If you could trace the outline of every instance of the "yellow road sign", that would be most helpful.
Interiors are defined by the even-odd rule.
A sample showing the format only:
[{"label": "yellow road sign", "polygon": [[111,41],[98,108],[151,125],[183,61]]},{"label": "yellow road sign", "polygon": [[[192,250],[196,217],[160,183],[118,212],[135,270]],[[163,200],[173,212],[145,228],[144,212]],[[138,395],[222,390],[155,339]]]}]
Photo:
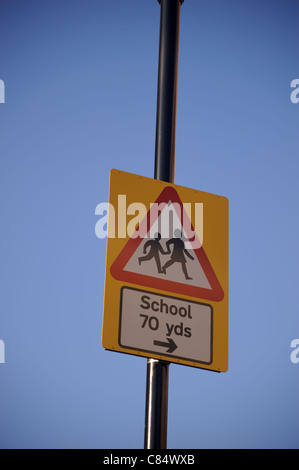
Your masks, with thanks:
[{"label": "yellow road sign", "polygon": [[106,349],[223,372],[228,369],[228,200],[224,197],[113,169],[110,174],[108,227],[102,344]]}]

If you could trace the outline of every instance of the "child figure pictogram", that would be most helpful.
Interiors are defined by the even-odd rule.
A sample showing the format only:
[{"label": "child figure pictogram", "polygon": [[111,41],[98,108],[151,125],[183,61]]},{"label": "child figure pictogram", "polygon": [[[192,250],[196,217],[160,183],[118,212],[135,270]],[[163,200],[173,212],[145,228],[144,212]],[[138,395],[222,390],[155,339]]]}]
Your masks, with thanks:
[{"label": "child figure pictogram", "polygon": [[[185,247],[184,241],[182,239],[182,232],[177,228],[174,232],[175,238],[170,239],[166,243],[167,250],[165,251],[162,246],[160,241],[161,239],[161,233],[156,233],[153,240],[148,240],[144,245],[143,250],[144,256],[138,258],[139,266],[143,261],[148,261],[154,258],[157,267],[158,273],[166,274],[166,270],[175,263],[180,263],[184,275],[186,280],[190,280],[193,278],[188,275],[186,265],[187,261],[185,255],[190,259],[194,261],[194,258],[188,251]],[[170,259],[165,263],[163,267],[161,265],[160,254],[165,255],[171,254]],[[173,245],[172,254],[171,251],[171,245]]]},{"label": "child figure pictogram", "polygon": [[194,258],[188,251],[185,247],[184,242],[182,239],[182,233],[178,228],[174,232],[175,238],[170,239],[166,243],[167,250],[167,254],[171,253],[170,245],[173,245],[173,248],[170,260],[168,260],[162,268],[162,270],[166,275],[166,269],[176,262],[181,264],[181,267],[186,280],[190,280],[193,278],[188,275],[186,265],[187,261],[186,260],[185,255],[189,257],[192,261]]},{"label": "child figure pictogram", "polygon": [[[144,245],[143,250],[144,256],[138,258],[139,264],[140,266],[143,261],[147,261],[152,259],[153,258],[154,258],[157,266],[158,273],[162,273],[164,272],[161,267],[161,264],[160,257],[159,253],[164,254],[168,254],[164,250],[160,243],[161,235],[160,233],[156,233],[154,237],[154,240],[148,240]],[[146,253],[149,247],[149,251],[146,255]]]}]

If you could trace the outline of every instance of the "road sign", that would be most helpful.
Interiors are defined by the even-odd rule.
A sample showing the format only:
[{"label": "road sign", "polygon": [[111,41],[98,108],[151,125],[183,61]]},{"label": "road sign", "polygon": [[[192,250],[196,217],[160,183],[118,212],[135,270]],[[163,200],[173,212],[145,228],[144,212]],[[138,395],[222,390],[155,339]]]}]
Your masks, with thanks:
[{"label": "road sign", "polygon": [[112,169],[110,176],[107,250],[102,343],[106,349],[219,371],[227,371],[228,343],[228,200],[223,197]]}]

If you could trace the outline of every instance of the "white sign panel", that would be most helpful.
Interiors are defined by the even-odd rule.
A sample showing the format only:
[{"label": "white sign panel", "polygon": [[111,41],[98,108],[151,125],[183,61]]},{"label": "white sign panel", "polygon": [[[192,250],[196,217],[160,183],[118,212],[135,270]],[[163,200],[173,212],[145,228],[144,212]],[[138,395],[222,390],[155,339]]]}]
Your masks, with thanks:
[{"label": "white sign panel", "polygon": [[210,305],[128,287],[123,287],[121,291],[119,343],[122,347],[150,352],[206,364],[210,364],[212,360],[212,332],[213,310]]}]

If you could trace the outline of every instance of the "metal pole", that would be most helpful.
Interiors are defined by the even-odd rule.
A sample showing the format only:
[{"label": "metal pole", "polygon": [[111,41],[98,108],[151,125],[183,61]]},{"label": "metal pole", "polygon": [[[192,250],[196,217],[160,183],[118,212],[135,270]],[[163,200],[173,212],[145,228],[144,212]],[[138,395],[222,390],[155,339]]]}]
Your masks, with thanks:
[{"label": "metal pole", "polygon": [[161,5],[160,34],[159,55],[158,87],[157,106],[156,129],[155,166],[155,178],[161,180],[174,183],[175,151],[176,121],[177,91],[178,63],[179,40],[180,6],[184,0],[158,0]]},{"label": "metal pole", "polygon": [[147,364],[147,376],[146,399],[145,433],[144,448],[147,449],[166,449],[167,441],[167,422],[168,400],[168,387],[169,363],[153,359],[148,359]]},{"label": "metal pole", "polygon": [[[158,87],[156,128],[155,165],[154,178],[172,183],[174,182],[175,154],[176,114],[177,92],[178,62],[179,38],[180,7],[184,0],[158,0],[161,5],[159,57]],[[144,449],[166,449],[167,443],[168,386],[169,370],[169,363],[153,359],[148,359],[147,366],[146,407]]]}]

